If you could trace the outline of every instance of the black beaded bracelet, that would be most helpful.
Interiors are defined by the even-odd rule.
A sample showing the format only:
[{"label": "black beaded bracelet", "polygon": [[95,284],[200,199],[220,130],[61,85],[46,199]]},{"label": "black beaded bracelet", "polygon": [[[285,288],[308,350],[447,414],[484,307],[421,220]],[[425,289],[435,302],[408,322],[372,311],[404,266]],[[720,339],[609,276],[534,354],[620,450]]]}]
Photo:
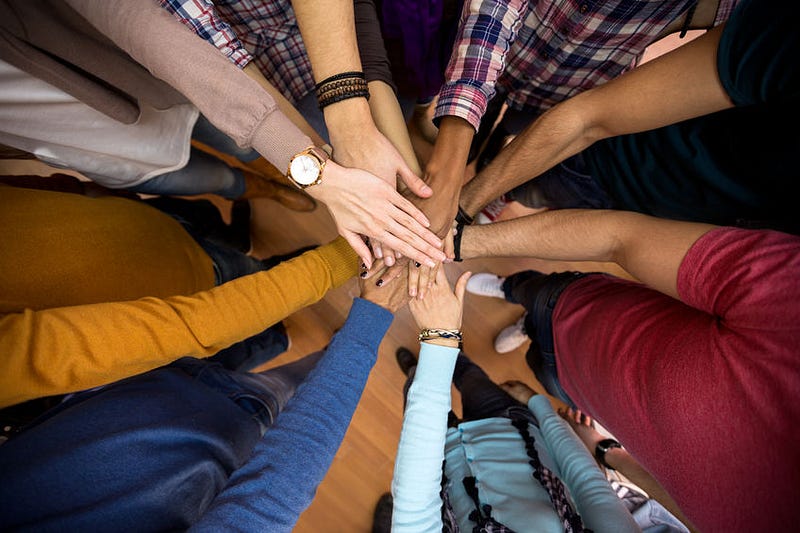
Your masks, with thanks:
[{"label": "black beaded bracelet", "polygon": [[348,78],[357,78],[366,81],[365,73],[358,71],[350,71],[333,75],[323,80],[315,85],[315,89],[318,90],[324,85],[328,83]]},{"label": "black beaded bracelet", "polygon": [[335,94],[330,97],[326,96],[318,100],[318,105],[321,110],[330,105],[347,99],[360,97],[364,97],[369,101],[370,94],[368,90],[354,90]]}]

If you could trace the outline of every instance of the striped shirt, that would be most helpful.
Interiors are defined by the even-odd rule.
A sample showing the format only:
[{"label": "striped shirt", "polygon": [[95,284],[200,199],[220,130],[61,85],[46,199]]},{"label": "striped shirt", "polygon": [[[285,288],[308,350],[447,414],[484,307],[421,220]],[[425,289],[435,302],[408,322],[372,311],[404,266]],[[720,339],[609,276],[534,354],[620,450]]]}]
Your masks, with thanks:
[{"label": "striped shirt", "polygon": [[[695,0],[569,0],[533,2],[526,0],[465,0],[459,31],[445,75],[445,84],[439,94],[435,117],[457,116],[465,119],[477,129],[490,99],[498,92],[506,95],[506,103],[513,109],[533,110],[537,114],[578,93],[607,81],[636,66],[647,47],[673,22],[693,4]],[[727,19],[739,0],[720,0],[714,23],[718,25]]]}]

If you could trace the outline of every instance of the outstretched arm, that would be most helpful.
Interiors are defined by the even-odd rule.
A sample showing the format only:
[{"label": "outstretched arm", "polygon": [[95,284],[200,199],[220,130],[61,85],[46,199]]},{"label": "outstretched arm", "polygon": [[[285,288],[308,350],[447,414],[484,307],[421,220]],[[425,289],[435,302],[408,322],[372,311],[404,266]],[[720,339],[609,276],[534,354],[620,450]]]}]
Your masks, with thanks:
[{"label": "outstretched arm", "polygon": [[607,83],[579,94],[548,110],[515,139],[479,174],[465,186],[461,196],[461,206],[470,215],[475,215],[490,201],[604,138],[653,129],[732,107],[732,103],[719,80],[716,62],[717,49],[725,24],[692,41]]},{"label": "outstretched arm", "polygon": [[638,279],[653,288],[676,298],[678,269],[689,248],[704,234],[715,227],[711,225],[662,219],[633,212],[598,210],[554,210],[491,224],[464,227],[460,251],[463,258],[504,256],[509,257],[533,257],[550,260],[614,262]]},{"label": "outstretched arm", "polygon": [[260,332],[296,311],[321,299],[330,288],[343,284],[357,272],[356,256],[342,238],[266,271],[238,278],[209,290],[191,295],[166,298],[143,298],[138,300],[76,306],[8,314],[0,317],[0,352],[4,353],[0,375],[0,408],[35,398],[73,392],[105,384],[153,369],[185,356],[208,357],[235,343]]},{"label": "outstretched arm", "polygon": [[244,466],[233,473],[225,490],[216,497],[210,508],[191,531],[291,531],[300,515],[310,504],[342,441],[376,358],[379,345],[392,320],[392,312],[366,300],[356,299],[346,322],[333,339],[322,358],[254,449],[252,457]]}]

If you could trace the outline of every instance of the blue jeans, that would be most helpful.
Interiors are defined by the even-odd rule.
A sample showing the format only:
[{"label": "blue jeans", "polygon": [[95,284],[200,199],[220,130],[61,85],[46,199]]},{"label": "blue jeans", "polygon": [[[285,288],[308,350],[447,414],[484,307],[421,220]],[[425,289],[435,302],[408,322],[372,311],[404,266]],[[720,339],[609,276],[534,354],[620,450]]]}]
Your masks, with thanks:
[{"label": "blue jeans", "polygon": [[[135,192],[158,195],[194,195],[210,193],[234,200],[245,193],[245,179],[241,170],[231,167],[221,160],[201,150],[191,147],[189,161],[184,167],[157,176],[143,183],[129,189]],[[202,114],[198,119],[192,133],[193,138],[221,152],[235,157],[243,162],[249,162],[259,157],[259,153],[252,149],[242,149],[232,139],[212,125]]]},{"label": "blue jeans", "polygon": [[290,364],[259,374],[235,373],[209,361],[185,358],[164,367],[93,390],[75,394],[0,446],[0,471],[4,480],[0,485],[0,530],[73,531],[164,531],[185,530],[203,514],[217,494],[224,488],[230,475],[248,460],[256,444],[322,355],[322,351]]},{"label": "blue jeans", "polygon": [[521,304],[527,311],[524,327],[532,342],[526,356],[527,363],[548,393],[558,398],[571,407],[576,407],[573,401],[563,389],[558,378],[553,334],[552,315],[559,297],[568,285],[587,274],[576,272],[566,272],[547,275],[530,270],[517,273],[507,277],[503,285],[506,301]]},{"label": "blue jeans", "polygon": [[[205,200],[191,200],[176,198],[160,197],[146,200],[145,202],[176,219],[211,258],[215,274],[215,281],[217,285],[248,275],[267,270],[268,266],[260,260],[254,258],[224,242],[224,236],[227,229],[216,206]],[[283,325],[279,322],[262,332],[218,352],[211,359],[231,370],[248,371],[267,362],[285,351],[288,346],[288,339]]]},{"label": "blue jeans", "polygon": [[507,195],[508,200],[515,200],[528,207],[537,208],[545,207],[553,209],[585,208],[602,209],[614,209],[614,204],[605,191],[587,171],[583,156],[579,153],[543,173],[537,177],[512,189]]}]

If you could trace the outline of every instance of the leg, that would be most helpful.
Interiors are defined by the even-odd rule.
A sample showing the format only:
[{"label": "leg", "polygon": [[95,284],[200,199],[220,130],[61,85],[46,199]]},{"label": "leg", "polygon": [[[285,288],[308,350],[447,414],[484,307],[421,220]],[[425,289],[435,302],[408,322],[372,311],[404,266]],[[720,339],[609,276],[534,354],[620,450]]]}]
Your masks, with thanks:
[{"label": "leg", "polygon": [[527,309],[524,328],[532,342],[525,359],[537,378],[549,393],[573,407],[574,403],[564,391],[558,379],[552,330],[552,314],[560,295],[569,284],[586,274],[575,272],[554,273],[546,275],[532,270],[510,275],[503,284],[503,290],[508,301],[521,304]]},{"label": "leg", "polygon": [[237,145],[235,141],[218,129],[212,124],[201,114],[198,119],[192,132],[193,138],[202,143],[222,153],[232,156],[241,161],[246,163],[259,158],[260,154],[252,148],[242,148]]},{"label": "leg", "polygon": [[246,188],[244,175],[242,171],[231,167],[221,160],[199,149],[192,147],[189,160],[185,166],[174,171],[159,175],[129,189],[140,193],[160,195],[183,195],[216,194],[229,199],[238,198],[245,193]]},{"label": "leg", "polygon": [[462,417],[464,421],[475,420],[499,416],[503,416],[508,408],[514,406],[521,406],[521,404],[493,382],[483,370],[461,353],[457,360],[453,380],[455,385],[461,393],[462,403]]},{"label": "leg", "polygon": [[284,325],[279,322],[262,332],[237,343],[220,351],[208,359],[220,364],[228,370],[247,372],[271,360],[286,351],[289,343]]}]

